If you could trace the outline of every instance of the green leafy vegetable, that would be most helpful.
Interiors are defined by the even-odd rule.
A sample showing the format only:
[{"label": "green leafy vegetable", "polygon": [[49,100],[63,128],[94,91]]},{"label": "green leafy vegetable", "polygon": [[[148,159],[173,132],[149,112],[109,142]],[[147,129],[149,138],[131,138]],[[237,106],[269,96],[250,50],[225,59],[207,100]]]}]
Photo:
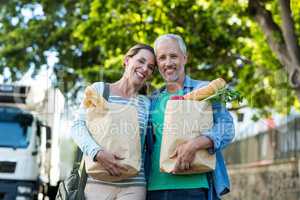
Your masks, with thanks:
[{"label": "green leafy vegetable", "polygon": [[231,102],[236,101],[239,103],[242,102],[243,98],[238,91],[236,91],[228,87],[225,87],[219,90],[213,95],[205,99],[204,100],[217,101],[226,104],[227,102]]}]

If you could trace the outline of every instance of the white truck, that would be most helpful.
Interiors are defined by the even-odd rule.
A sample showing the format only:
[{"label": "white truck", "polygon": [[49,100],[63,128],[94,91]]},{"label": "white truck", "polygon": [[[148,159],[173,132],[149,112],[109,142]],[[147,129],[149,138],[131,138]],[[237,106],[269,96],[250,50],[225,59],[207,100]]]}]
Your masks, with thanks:
[{"label": "white truck", "polygon": [[0,200],[13,200],[42,199],[47,196],[50,199],[54,199],[58,183],[66,177],[72,168],[75,152],[75,147],[68,135],[69,121],[66,116],[64,103],[64,97],[58,89],[50,88],[44,91],[37,87],[10,85],[1,84],[0,87]]}]

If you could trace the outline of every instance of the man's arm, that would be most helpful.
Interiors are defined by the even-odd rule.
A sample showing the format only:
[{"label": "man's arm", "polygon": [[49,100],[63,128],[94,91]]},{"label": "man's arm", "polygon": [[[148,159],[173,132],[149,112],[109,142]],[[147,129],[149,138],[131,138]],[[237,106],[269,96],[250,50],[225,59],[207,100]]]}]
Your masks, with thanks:
[{"label": "man's arm", "polygon": [[[232,117],[228,111],[225,106],[224,106],[220,103],[214,102],[213,104],[212,102],[213,114],[213,119],[214,123],[213,127],[207,132],[201,134],[207,137],[208,138],[212,141],[213,145],[212,147],[208,149],[210,153],[213,153],[219,150],[221,150],[231,143],[235,135],[234,126],[233,120]],[[206,148],[202,148],[200,145],[200,149],[204,149]]]}]

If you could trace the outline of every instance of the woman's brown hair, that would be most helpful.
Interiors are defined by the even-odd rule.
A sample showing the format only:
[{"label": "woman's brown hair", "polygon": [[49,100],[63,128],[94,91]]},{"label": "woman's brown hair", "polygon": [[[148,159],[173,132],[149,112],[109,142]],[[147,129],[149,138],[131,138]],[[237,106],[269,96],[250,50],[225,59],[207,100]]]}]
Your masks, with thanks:
[{"label": "woman's brown hair", "polygon": [[[154,56],[155,57],[154,49],[150,46],[145,44],[140,44],[142,43],[138,44],[137,44],[130,48],[125,55],[125,59],[127,57],[132,57],[136,55],[136,53],[137,55],[139,51],[143,49],[146,50],[150,51]],[[155,61],[155,66],[156,64],[156,59],[154,59]],[[123,66],[125,66],[125,64],[123,61]]]}]

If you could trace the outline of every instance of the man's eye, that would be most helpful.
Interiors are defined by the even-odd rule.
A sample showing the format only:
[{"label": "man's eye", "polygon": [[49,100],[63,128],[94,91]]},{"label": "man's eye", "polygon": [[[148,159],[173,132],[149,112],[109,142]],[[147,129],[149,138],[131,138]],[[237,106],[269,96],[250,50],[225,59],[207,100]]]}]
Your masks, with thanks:
[{"label": "man's eye", "polygon": [[161,60],[165,60],[165,57],[159,57],[158,60],[163,61]]}]

